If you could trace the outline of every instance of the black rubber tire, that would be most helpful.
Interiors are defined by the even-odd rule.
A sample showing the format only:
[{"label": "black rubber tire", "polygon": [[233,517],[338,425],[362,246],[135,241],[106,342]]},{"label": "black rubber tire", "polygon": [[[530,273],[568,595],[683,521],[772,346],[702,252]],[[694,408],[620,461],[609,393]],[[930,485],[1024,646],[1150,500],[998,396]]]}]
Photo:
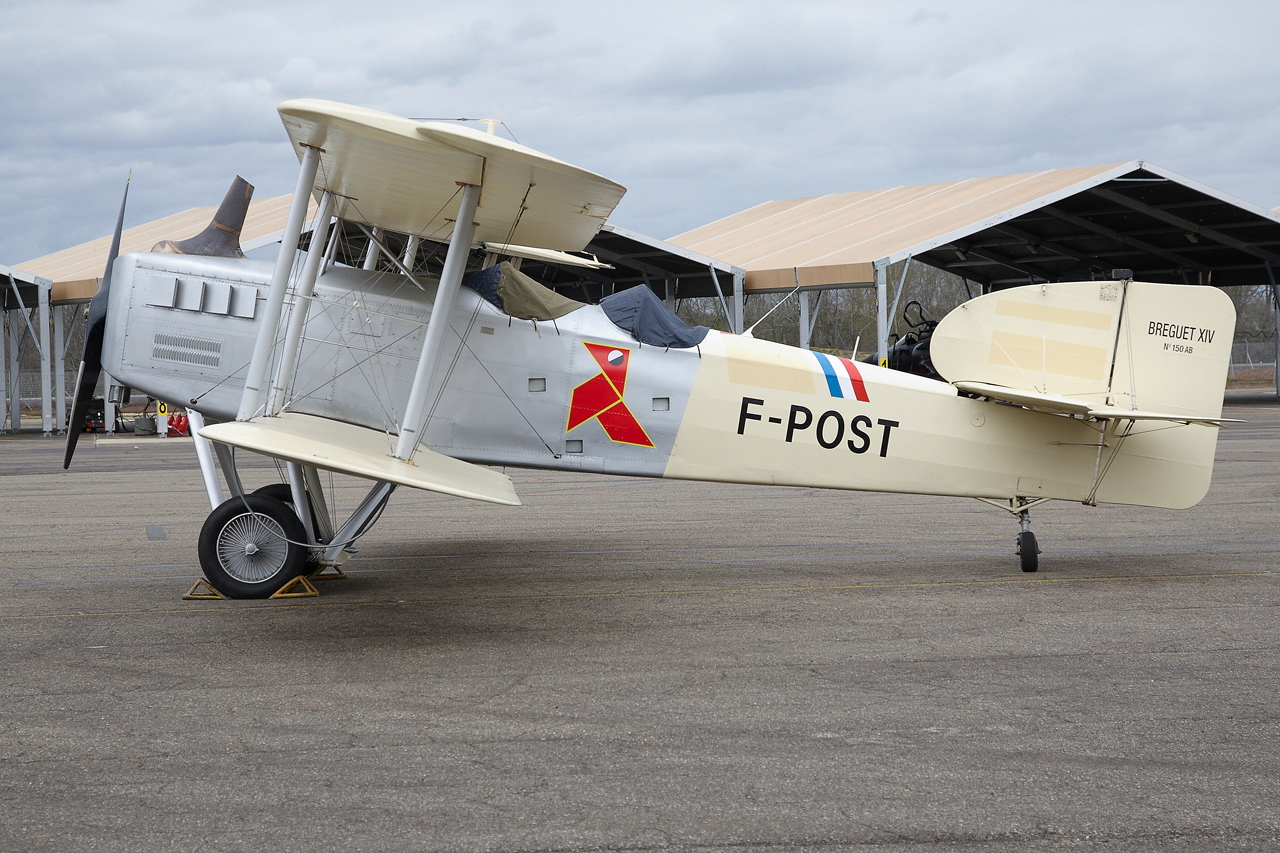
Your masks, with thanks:
[{"label": "black rubber tire", "polygon": [[[272,483],[257,489],[252,492],[253,495],[263,495],[279,501],[294,510],[292,491],[289,483]],[[309,496],[307,501],[311,502]]]},{"label": "black rubber tire", "polygon": [[291,580],[307,571],[309,549],[300,543],[305,542],[305,532],[293,509],[268,495],[255,493],[243,497],[235,496],[222,504],[209,515],[202,528],[198,542],[198,554],[204,574],[213,587],[228,598],[268,598]]},{"label": "black rubber tire", "polygon": [[1036,572],[1038,568],[1038,557],[1039,551],[1037,541],[1033,531],[1019,532],[1018,541],[1018,551],[1020,559],[1021,571],[1029,573]]}]

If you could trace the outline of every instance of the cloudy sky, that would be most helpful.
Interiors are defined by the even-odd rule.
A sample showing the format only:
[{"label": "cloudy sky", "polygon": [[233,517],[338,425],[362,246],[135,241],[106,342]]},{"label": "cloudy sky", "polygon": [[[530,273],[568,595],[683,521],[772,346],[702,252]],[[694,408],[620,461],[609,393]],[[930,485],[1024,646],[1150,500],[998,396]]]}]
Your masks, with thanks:
[{"label": "cloudy sky", "polygon": [[497,117],[521,143],[609,176],[630,189],[612,221],[665,238],[767,200],[1143,158],[1268,209],[1280,206],[1280,6],[1272,0],[1055,2],[851,2],[570,2],[566,0],[399,2],[116,0],[97,2],[44,1],[6,5],[0,45],[0,263],[13,264],[111,232],[126,172],[134,171],[127,225],[219,201],[233,175],[243,174],[263,197],[291,191],[297,167],[274,107],[292,96],[327,98],[423,118]]}]

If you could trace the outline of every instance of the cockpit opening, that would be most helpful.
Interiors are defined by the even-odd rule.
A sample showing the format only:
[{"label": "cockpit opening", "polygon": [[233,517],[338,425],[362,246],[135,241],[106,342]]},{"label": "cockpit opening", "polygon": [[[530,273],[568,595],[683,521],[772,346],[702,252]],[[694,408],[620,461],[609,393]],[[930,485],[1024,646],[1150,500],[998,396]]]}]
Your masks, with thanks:
[{"label": "cockpit opening", "polygon": [[[612,323],[632,335],[642,344],[661,347],[690,348],[701,343],[709,331],[706,327],[689,325],[677,317],[647,286],[639,285],[608,296],[598,304]],[[557,319],[586,305],[551,290],[506,262],[467,275],[462,282],[505,313],[520,319],[547,321]]]},{"label": "cockpit opening", "polygon": [[462,284],[476,292],[504,312],[518,319],[546,321],[557,319],[586,305],[559,294],[518,270],[510,263],[506,261],[463,277]]}]

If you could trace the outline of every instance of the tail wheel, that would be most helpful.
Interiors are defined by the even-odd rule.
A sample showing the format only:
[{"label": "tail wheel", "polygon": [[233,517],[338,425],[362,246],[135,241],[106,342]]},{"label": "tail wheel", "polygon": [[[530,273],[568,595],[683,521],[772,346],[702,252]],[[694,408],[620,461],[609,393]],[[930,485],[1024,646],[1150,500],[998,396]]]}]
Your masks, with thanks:
[{"label": "tail wheel", "polygon": [[1039,550],[1035,535],[1030,531],[1022,531],[1018,537],[1018,550],[1022,571],[1030,573],[1038,571],[1038,560]]},{"label": "tail wheel", "polygon": [[209,515],[202,528],[198,543],[198,554],[204,574],[213,587],[230,598],[267,598],[295,577],[306,572],[308,549],[305,545],[306,535],[294,511],[280,501],[267,495],[254,493],[243,497],[236,496],[223,503]]}]

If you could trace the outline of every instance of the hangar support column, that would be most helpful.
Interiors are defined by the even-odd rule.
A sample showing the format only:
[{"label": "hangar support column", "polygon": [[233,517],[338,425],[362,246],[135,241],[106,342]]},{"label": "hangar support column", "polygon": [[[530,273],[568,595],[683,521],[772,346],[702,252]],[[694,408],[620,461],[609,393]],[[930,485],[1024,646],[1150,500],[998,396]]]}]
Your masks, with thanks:
[{"label": "hangar support column", "polygon": [[7,400],[7,361],[5,354],[7,323],[7,312],[3,310],[3,302],[0,302],[0,435],[10,431],[5,427],[7,406],[4,404]]},{"label": "hangar support column", "polygon": [[797,295],[799,302],[800,318],[799,322],[800,346],[804,349],[810,349],[813,331],[816,325],[817,316],[822,302],[823,291],[817,291],[816,299],[810,299],[810,291],[800,290]]},{"label": "hangar support column", "polygon": [[20,351],[22,339],[19,324],[13,321],[15,317],[26,313],[15,310],[7,312],[10,321],[9,326],[8,355],[10,384],[9,393],[10,430],[17,433],[21,428],[21,394],[20,371]]},{"label": "hangar support column", "polygon": [[51,371],[50,322],[50,301],[52,282],[41,279],[37,281],[38,297],[39,339],[38,343],[40,359],[42,432],[44,436],[51,436],[53,429]]},{"label": "hangar support column", "polygon": [[799,309],[799,344],[801,349],[810,349],[811,326],[810,321],[810,307],[809,292],[801,290],[797,293]]},{"label": "hangar support column", "polygon": [[64,433],[67,420],[66,403],[65,362],[65,349],[64,306],[60,304],[52,308],[53,320],[54,393],[54,408],[55,432],[60,435]]},{"label": "hangar support column", "polygon": [[877,313],[876,317],[877,339],[877,360],[882,366],[887,365],[888,349],[887,339],[888,335],[887,276],[887,260],[873,261],[876,292]]},{"label": "hangar support column", "polygon": [[1277,283],[1273,268],[1269,262],[1266,269],[1271,282],[1271,290],[1273,301],[1273,314],[1275,322],[1275,350],[1274,357],[1275,365],[1273,369],[1277,398],[1280,399],[1280,287]]},{"label": "hangar support column", "polygon": [[734,326],[733,331],[737,334],[742,334],[745,327],[745,296],[744,292],[745,280],[745,270],[735,267],[733,272],[734,292]]}]

